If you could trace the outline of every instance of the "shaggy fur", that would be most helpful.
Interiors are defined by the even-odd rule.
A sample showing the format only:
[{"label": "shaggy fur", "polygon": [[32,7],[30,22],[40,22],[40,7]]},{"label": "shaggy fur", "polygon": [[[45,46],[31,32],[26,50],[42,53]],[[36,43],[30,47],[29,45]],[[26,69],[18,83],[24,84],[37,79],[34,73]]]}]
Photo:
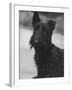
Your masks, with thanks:
[{"label": "shaggy fur", "polygon": [[33,78],[38,78],[53,77],[63,77],[64,75],[64,53],[63,49],[61,49],[57,47],[53,44],[52,43],[51,41],[52,37],[52,33],[55,28],[55,26],[56,22],[52,20],[48,21],[47,23],[43,23],[41,22],[39,17],[38,12],[34,12],[32,23],[34,31],[33,30],[33,34],[30,41],[31,48],[34,47],[35,51],[35,57],[34,57],[37,68],[37,76]]}]

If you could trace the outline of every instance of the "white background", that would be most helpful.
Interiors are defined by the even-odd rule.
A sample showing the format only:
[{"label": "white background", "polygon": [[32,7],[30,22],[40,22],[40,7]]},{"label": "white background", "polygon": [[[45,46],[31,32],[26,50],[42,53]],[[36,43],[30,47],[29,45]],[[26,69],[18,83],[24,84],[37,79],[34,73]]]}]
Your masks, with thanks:
[{"label": "white background", "polygon": [[[72,47],[72,34],[71,36],[72,32],[72,0],[1,0],[0,5],[0,90],[4,89],[6,90],[7,88],[7,90],[11,89],[8,84],[9,82],[9,3],[12,2],[19,2],[17,3],[21,2],[22,3],[23,1],[23,4],[30,5],[28,4],[33,5],[39,5],[44,6],[42,5],[46,6],[44,5],[49,6],[53,6],[62,7],[66,6],[64,7],[69,7],[70,9],[70,22],[69,24],[71,25],[70,30],[70,43],[68,40],[68,42],[70,46],[70,55],[72,51],[71,45]],[[60,89],[65,90],[71,90],[72,88],[72,77],[69,78],[71,79],[69,84],[61,84],[45,85],[41,86],[41,85],[37,87],[33,86],[29,86],[28,88],[27,86],[20,88],[22,87],[14,88],[12,89],[18,89],[33,90],[41,90],[39,89],[44,90],[44,89],[47,90],[49,89],[50,90],[56,89],[54,90],[62,90]],[[71,66],[72,62],[72,57],[70,57],[70,76],[72,76],[72,64]]]}]

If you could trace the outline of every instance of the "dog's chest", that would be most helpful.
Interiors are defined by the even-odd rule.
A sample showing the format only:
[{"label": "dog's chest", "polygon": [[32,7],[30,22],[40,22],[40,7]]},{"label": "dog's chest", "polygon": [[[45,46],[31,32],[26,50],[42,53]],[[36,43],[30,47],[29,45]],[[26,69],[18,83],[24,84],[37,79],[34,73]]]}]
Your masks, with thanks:
[{"label": "dog's chest", "polygon": [[51,63],[52,64],[56,64],[60,63],[59,60],[60,62],[59,57],[60,59],[59,55],[55,54],[49,52],[49,53],[44,54],[46,53],[38,54],[39,55],[35,54],[35,61],[43,64],[47,64]]}]

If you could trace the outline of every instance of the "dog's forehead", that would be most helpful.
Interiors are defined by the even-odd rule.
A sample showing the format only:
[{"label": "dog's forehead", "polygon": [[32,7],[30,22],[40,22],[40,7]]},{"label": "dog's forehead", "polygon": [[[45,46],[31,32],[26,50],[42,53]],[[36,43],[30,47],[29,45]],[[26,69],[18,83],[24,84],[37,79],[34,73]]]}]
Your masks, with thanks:
[{"label": "dog's forehead", "polygon": [[34,27],[39,26],[48,28],[48,24],[46,23],[41,22],[43,23],[38,23],[34,25]]},{"label": "dog's forehead", "polygon": [[41,23],[41,26],[46,27],[48,27],[48,24],[46,23]]}]

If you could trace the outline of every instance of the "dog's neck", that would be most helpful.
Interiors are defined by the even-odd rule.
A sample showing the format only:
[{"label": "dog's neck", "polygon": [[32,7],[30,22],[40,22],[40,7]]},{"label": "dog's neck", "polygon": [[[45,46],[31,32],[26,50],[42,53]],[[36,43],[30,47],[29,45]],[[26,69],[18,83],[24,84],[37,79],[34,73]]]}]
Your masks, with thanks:
[{"label": "dog's neck", "polygon": [[35,50],[36,54],[40,56],[40,55],[43,56],[48,54],[51,53],[52,48],[53,44],[51,44],[47,47],[41,47],[43,48],[38,47],[40,48],[35,48]]}]

